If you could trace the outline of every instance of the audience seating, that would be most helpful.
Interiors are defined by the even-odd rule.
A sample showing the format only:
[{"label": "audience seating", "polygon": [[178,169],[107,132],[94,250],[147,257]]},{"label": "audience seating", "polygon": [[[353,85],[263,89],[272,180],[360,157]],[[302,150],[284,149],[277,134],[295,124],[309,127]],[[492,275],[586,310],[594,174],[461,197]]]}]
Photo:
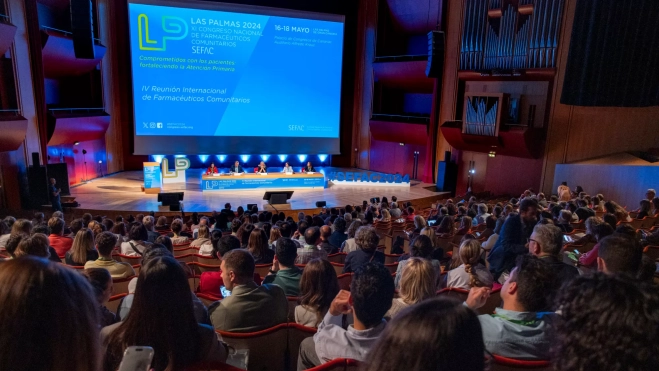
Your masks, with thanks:
[{"label": "audience seating", "polygon": [[187,263],[191,263],[196,261],[196,259],[195,254],[187,254],[183,255],[175,256],[175,259],[180,262]]},{"label": "audience seating", "polygon": [[201,255],[197,253],[194,254],[195,258],[195,261],[199,263],[210,265],[215,265],[219,266],[221,261],[211,256]]},{"label": "audience seating", "polygon": [[649,257],[655,261],[659,261],[659,246],[653,246],[649,245],[644,248],[643,252]]},{"label": "audience seating", "polygon": [[113,282],[113,294],[118,295],[116,294],[128,293],[128,285],[132,278],[137,277],[135,276],[125,278],[121,279],[114,279]]},{"label": "audience seating", "polygon": [[287,355],[288,347],[288,324],[284,323],[274,327],[260,331],[248,333],[235,333],[216,330],[222,337],[225,342],[237,350],[249,349],[248,368],[249,371],[260,371],[267,370],[278,371],[286,369],[287,357],[281,355]]},{"label": "audience seating", "polygon": [[344,264],[347,254],[345,253],[338,253],[334,254],[328,255],[327,259],[328,261],[340,264]]},{"label": "audience seating", "polygon": [[334,268],[337,275],[337,276],[342,274],[343,272],[344,264],[334,263],[335,262],[330,262],[331,264]]},{"label": "audience seating", "polygon": [[194,293],[207,308],[213,303],[217,301],[222,300],[222,297],[203,293],[198,293]]},{"label": "audience seating", "polygon": [[63,264],[70,268],[74,269],[78,271],[84,271],[84,266],[74,266]]},{"label": "audience seating", "polygon": [[199,277],[195,275],[194,276],[194,271],[193,274],[193,275],[188,277],[188,280],[189,286],[192,292],[196,292],[199,285]]},{"label": "audience seating", "polygon": [[[501,286],[495,286],[492,290],[489,297],[486,302],[482,307],[477,310],[478,314],[493,314],[495,309],[501,304],[501,298],[500,294]],[[463,302],[467,299],[469,291],[457,288],[446,288],[438,291],[437,295],[440,296],[454,297]]]},{"label": "audience seating", "polygon": [[119,260],[119,261],[131,264],[132,265],[138,265],[141,263],[142,257],[140,256],[131,256],[120,254],[118,254]]},{"label": "audience seating", "polygon": [[173,252],[175,257],[183,256],[191,254],[198,254],[199,250],[198,248],[192,247],[184,247],[180,248],[174,248]]},{"label": "audience seating", "polygon": [[553,369],[548,361],[535,361],[519,360],[500,356],[496,355],[492,355],[490,371],[501,371],[524,370],[530,370],[530,369],[542,371],[546,370],[548,371]]},{"label": "audience seating", "polygon": [[564,251],[572,251],[576,250],[581,254],[582,254],[586,253],[593,249],[596,244],[597,243],[587,243],[583,245],[568,244],[564,245],[562,249]]},{"label": "audience seating", "polygon": [[389,264],[398,263],[398,260],[402,254],[385,254],[385,264]]},{"label": "audience seating", "polygon": [[307,327],[293,322],[288,324],[288,354],[289,370],[295,370],[298,358],[299,350],[301,342],[305,339],[313,336],[316,332],[316,328]]},{"label": "audience seating", "polygon": [[339,288],[343,290],[350,291],[350,287],[352,280],[352,273],[346,273],[344,274],[338,275],[338,278]]},{"label": "audience seating", "polygon": [[110,297],[108,301],[105,305],[107,309],[111,311],[113,313],[117,313],[117,310],[120,304],[122,299],[128,295],[127,293],[119,293],[121,294],[116,294]]},{"label": "audience seating", "polygon": [[256,265],[255,266],[255,273],[259,274],[261,277],[265,277],[269,272],[272,266],[272,264],[258,264]]},{"label": "audience seating", "polygon": [[197,262],[190,262],[192,263],[187,263],[187,264],[192,270],[195,274],[196,275],[201,275],[201,273],[209,271],[219,271],[220,269],[220,265],[218,264],[216,265],[204,264]]}]

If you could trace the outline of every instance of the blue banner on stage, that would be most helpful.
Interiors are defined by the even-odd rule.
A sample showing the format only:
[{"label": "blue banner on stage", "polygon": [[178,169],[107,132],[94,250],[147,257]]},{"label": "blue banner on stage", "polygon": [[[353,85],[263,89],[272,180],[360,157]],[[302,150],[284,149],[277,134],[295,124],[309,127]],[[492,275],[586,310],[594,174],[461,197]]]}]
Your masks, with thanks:
[{"label": "blue banner on stage", "polygon": [[325,179],[321,177],[272,178],[257,179],[251,178],[244,179],[239,176],[229,176],[227,177],[217,177],[217,179],[201,179],[202,191],[225,190],[238,190],[261,189],[273,189],[280,188],[284,189],[297,188],[325,188]]},{"label": "blue banner on stage", "polygon": [[332,181],[351,182],[360,183],[364,182],[369,183],[391,183],[396,184],[409,183],[410,179],[409,175],[393,174],[389,174],[377,172],[364,171],[348,172],[339,171],[337,172],[332,172],[327,175],[328,180]]}]

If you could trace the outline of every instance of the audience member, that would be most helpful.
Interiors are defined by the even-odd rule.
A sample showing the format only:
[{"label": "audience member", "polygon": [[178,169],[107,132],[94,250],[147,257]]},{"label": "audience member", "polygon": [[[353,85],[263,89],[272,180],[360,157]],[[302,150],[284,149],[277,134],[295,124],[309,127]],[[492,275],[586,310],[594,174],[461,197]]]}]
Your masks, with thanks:
[{"label": "audience member", "polygon": [[551,225],[536,225],[530,238],[528,244],[529,253],[536,256],[547,263],[554,272],[556,280],[554,288],[556,292],[563,285],[569,282],[579,275],[577,268],[571,265],[563,263],[561,256],[561,252],[563,244],[563,234],[559,227]]},{"label": "audience member", "polygon": [[491,214],[488,213],[488,208],[486,204],[482,203],[477,205],[477,209],[478,211],[477,215],[475,219],[476,224],[485,224],[486,220]]},{"label": "audience member", "polygon": [[622,277],[596,273],[592,275],[578,277],[562,290],[556,303],[562,314],[556,318],[554,339],[552,343],[552,364],[555,370],[573,371],[584,370],[659,370],[659,294],[654,286],[627,280]]},{"label": "audience member", "polygon": [[63,219],[54,217],[48,220],[48,226],[50,229],[49,242],[50,246],[54,248],[58,256],[63,257],[71,248],[74,240],[68,237],[64,236],[65,223]]},{"label": "audience member", "polygon": [[0,276],[0,344],[0,370],[61,370],[80,371],[99,370],[99,355],[97,301],[94,298],[91,287],[80,274],[61,265],[33,257],[25,257],[1,263]]},{"label": "audience member", "polygon": [[181,235],[183,228],[183,222],[179,219],[174,219],[171,224],[170,229],[171,227],[172,234],[171,238],[174,245],[180,245],[187,244],[189,241],[188,237]]},{"label": "audience member", "polygon": [[528,252],[526,246],[527,240],[530,236],[537,221],[537,217],[538,208],[537,201],[531,198],[526,198],[520,203],[519,214],[512,214],[508,216],[502,227],[500,235],[495,244],[492,248],[487,259],[490,265],[489,269],[495,280],[499,280],[499,282],[504,282],[508,273],[515,265],[515,260],[517,256]]},{"label": "audience member", "polygon": [[339,251],[338,247],[334,245],[330,242],[330,237],[332,233],[331,231],[331,227],[325,225],[320,228],[320,237],[321,241],[319,245],[319,248],[325,251],[329,255],[338,253]]},{"label": "audience member", "polygon": [[[313,338],[307,338],[301,342],[298,363],[298,370],[304,370],[330,361],[337,358],[348,358],[360,361],[364,361],[368,353],[384,330],[386,322],[383,318],[385,314],[391,307],[394,291],[394,282],[387,268],[380,264],[374,263],[367,263],[359,268],[354,274],[349,292],[342,290],[332,302],[328,311]],[[342,325],[344,315],[353,314],[354,323],[345,329]]]},{"label": "audience member", "polygon": [[[305,264],[312,260],[317,258],[326,259],[328,254],[325,250],[318,247],[320,240],[320,229],[317,227],[310,227],[308,228],[304,227],[304,236],[299,241],[304,245],[297,249],[297,256],[295,264]],[[304,222],[300,222],[299,225],[307,223]]]},{"label": "audience member", "polygon": [[598,243],[589,251],[579,257],[578,264],[589,268],[596,268],[599,249],[600,248],[599,241],[612,234],[613,234],[614,230],[608,223],[602,223],[596,225],[592,227],[593,236]]},{"label": "audience member", "polygon": [[76,235],[74,241],[70,250],[65,253],[65,261],[67,265],[76,266],[84,266],[87,261],[94,261],[98,259],[99,255],[95,248],[94,237],[92,231],[86,228],[82,228]]},{"label": "audience member", "polygon": [[104,232],[95,237],[96,247],[98,251],[99,257],[96,261],[87,261],[84,265],[85,269],[98,268],[102,268],[109,271],[113,279],[121,279],[134,276],[135,272],[130,264],[116,261],[112,258],[112,252],[115,246],[117,238],[112,232]]},{"label": "audience member", "polygon": [[295,309],[295,319],[296,323],[309,327],[317,327],[325,316],[333,300],[339,292],[339,286],[337,276],[333,266],[327,260],[319,259],[314,259],[308,263],[302,273],[300,281],[299,304]]},{"label": "audience member", "polygon": [[190,247],[197,247],[201,250],[208,251],[212,250],[212,246],[210,238],[210,231],[208,225],[201,225],[197,230],[197,238],[190,243]]},{"label": "audience member", "polygon": [[632,237],[614,232],[614,234],[604,238],[599,243],[599,250],[597,260],[597,266],[599,271],[609,274],[623,274],[634,278],[638,273],[641,266],[642,256],[642,249]]},{"label": "audience member", "polygon": [[358,248],[356,251],[351,252],[346,256],[344,264],[343,273],[347,273],[356,272],[358,268],[370,262],[379,262],[380,264],[384,264],[385,258],[384,253],[377,250],[377,248],[379,241],[379,237],[375,228],[368,226],[363,226],[356,231],[355,242]]},{"label": "audience member", "polygon": [[120,250],[121,254],[128,256],[141,256],[148,245],[151,245],[147,242],[148,236],[147,232],[142,224],[134,224],[130,229],[128,236],[129,240],[121,244]]},{"label": "audience member", "polygon": [[413,257],[404,261],[406,263],[402,271],[399,283],[399,297],[393,299],[391,307],[384,317],[388,320],[395,317],[398,313],[407,307],[436,296],[437,284],[439,277],[438,271],[428,259],[417,257]]},{"label": "audience member", "polygon": [[355,241],[355,237],[357,230],[364,224],[358,219],[353,221],[347,231],[347,238],[341,246],[340,251],[347,254],[358,249],[357,245]]},{"label": "audience member", "polygon": [[[503,308],[497,308],[494,315],[479,315],[485,346],[488,352],[501,356],[524,360],[545,360],[549,358],[549,349],[552,343],[548,332],[554,320],[554,314],[546,311],[552,307],[551,299],[553,295],[554,274],[550,266],[543,261],[531,255],[521,255],[516,260],[516,264],[501,289],[501,298],[503,302]],[[486,288],[478,288],[470,291],[466,304],[472,309],[476,309],[484,305],[490,290]]]},{"label": "audience member", "polygon": [[154,351],[152,366],[156,369],[181,369],[202,361],[224,362],[227,357],[227,347],[222,345],[212,327],[197,323],[193,311],[193,306],[186,275],[180,264],[171,257],[160,257],[149,261],[141,271],[137,283],[133,305],[124,321],[105,328],[101,331],[101,340],[106,349],[103,364],[106,371],[117,370],[126,347],[137,345],[153,347]]},{"label": "audience member", "polygon": [[250,332],[259,331],[287,321],[288,313],[288,303],[283,289],[276,285],[269,284],[257,285],[254,281],[254,259],[248,251],[237,249],[228,252],[222,256],[221,265],[222,279],[227,290],[231,292],[232,295],[210,305],[209,310],[210,317],[215,329],[232,332]]},{"label": "audience member", "polygon": [[107,303],[113,292],[113,281],[111,275],[107,270],[100,268],[93,268],[89,269],[85,269],[83,273],[92,287],[94,296],[96,300],[99,310],[99,324],[101,328],[107,326],[111,325],[117,322],[116,316],[104,305]]},{"label": "audience member", "polygon": [[418,371],[439,370],[481,371],[485,369],[483,354],[485,350],[480,324],[474,312],[454,301],[442,298],[434,298],[423,302],[403,311],[391,321],[387,325],[379,340],[368,354],[363,371]]},{"label": "audience member", "polygon": [[615,215],[618,222],[631,222],[632,218],[630,217],[628,212],[622,207],[613,201],[608,201],[603,204],[608,214],[609,213]]},{"label": "audience member", "polygon": [[556,225],[565,233],[571,233],[574,229],[570,223],[572,222],[572,218],[573,214],[568,210],[561,210]]},{"label": "audience member", "polygon": [[23,256],[34,256],[48,259],[50,257],[49,244],[48,237],[44,234],[40,233],[36,233],[30,236],[25,235],[21,235],[22,237],[18,243],[13,253],[14,258],[19,258]]},{"label": "audience member", "polygon": [[291,239],[282,237],[277,242],[276,254],[274,258],[273,264],[268,275],[264,278],[263,283],[268,284],[275,284],[279,286],[283,289],[286,296],[298,296],[300,287],[300,282],[302,270],[295,266],[295,261],[297,257],[297,247]]},{"label": "audience member", "polygon": [[[436,272],[436,276],[438,279],[441,272],[441,266],[439,261],[432,259],[433,250],[434,252],[432,241],[430,238],[424,235],[420,235],[415,238],[410,247],[410,257],[415,257],[428,260],[434,268]],[[396,287],[400,287],[400,282],[402,277],[402,273],[409,259],[399,261],[394,282]],[[437,289],[438,284],[437,280],[435,283]]]},{"label": "audience member", "polygon": [[492,275],[481,262],[482,250],[479,241],[473,239],[462,242],[459,248],[458,258],[460,259],[461,265],[456,268],[449,271],[446,276],[446,287],[467,290],[474,288],[483,287],[492,288],[494,282]]},{"label": "audience member", "polygon": [[342,217],[338,217],[334,222],[332,226],[333,231],[329,239],[329,243],[334,246],[339,247],[349,238],[346,234],[346,220]]}]

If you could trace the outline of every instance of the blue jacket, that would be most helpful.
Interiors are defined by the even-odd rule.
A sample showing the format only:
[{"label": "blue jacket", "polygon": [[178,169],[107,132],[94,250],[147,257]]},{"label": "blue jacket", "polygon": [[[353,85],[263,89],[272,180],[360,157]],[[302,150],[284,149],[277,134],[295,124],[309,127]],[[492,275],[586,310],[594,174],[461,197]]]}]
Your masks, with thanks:
[{"label": "blue jacket", "polygon": [[529,252],[526,247],[527,239],[530,235],[524,229],[524,225],[519,215],[514,215],[507,218],[503,225],[498,239],[491,251],[487,259],[489,263],[491,272],[495,280],[499,278],[501,274],[514,268],[516,257]]}]

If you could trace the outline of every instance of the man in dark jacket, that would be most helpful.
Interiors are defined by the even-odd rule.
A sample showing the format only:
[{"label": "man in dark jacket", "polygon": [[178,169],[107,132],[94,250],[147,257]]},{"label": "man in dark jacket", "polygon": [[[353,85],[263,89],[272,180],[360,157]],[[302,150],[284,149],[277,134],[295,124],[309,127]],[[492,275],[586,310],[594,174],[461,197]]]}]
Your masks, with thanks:
[{"label": "man in dark jacket", "polygon": [[530,198],[526,198],[520,203],[519,214],[511,214],[504,223],[499,237],[488,257],[488,261],[490,265],[490,270],[493,275],[495,280],[499,280],[503,273],[508,273],[515,265],[515,261],[517,256],[528,252],[526,244],[532,233],[537,220],[538,207],[537,200]]},{"label": "man in dark jacket", "polygon": [[339,247],[343,244],[343,242],[347,240],[347,236],[345,232],[347,223],[343,217],[338,217],[334,222],[333,227],[334,225],[334,232],[330,236],[328,241],[331,245]]},{"label": "man in dark jacket", "polygon": [[555,292],[565,283],[570,281],[579,275],[577,267],[563,263],[560,255],[563,243],[563,234],[560,228],[554,225],[548,224],[537,224],[534,228],[528,243],[528,251],[542,260],[548,263],[555,274],[556,280],[553,287]]}]

